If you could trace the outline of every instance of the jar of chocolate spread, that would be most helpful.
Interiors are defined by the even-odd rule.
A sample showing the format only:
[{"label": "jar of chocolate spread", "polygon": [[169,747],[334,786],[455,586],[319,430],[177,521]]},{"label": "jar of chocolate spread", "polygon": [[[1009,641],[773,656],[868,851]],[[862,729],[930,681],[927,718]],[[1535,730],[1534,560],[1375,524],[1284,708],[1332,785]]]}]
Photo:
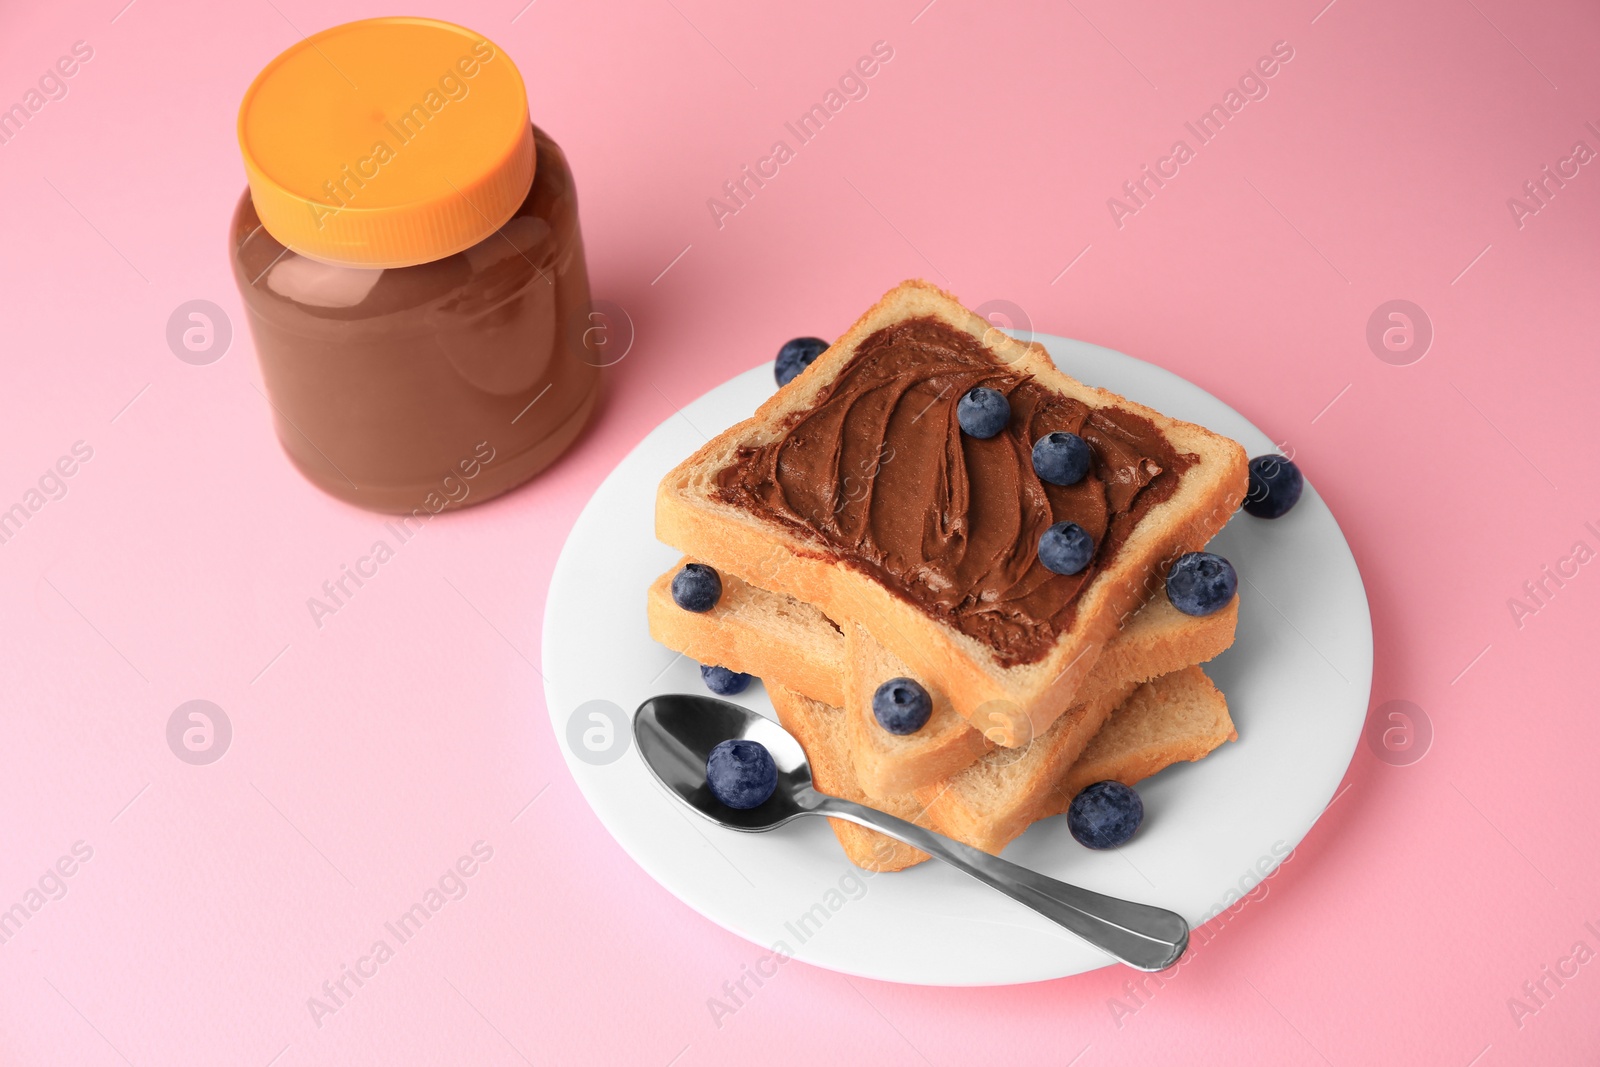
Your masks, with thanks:
[{"label": "jar of chocolate spread", "polygon": [[341,25],[307,38],[273,60],[246,91],[237,124],[249,184],[233,216],[231,262],[247,313],[278,437],[292,462],[314,484],[341,499],[381,512],[437,511],[478,502],[514,487],[547,466],[580,434],[595,404],[600,363],[590,348],[592,313],[572,175],[560,147],[530,121],[524,81],[509,56],[482,36],[448,23],[418,18],[380,18]]}]

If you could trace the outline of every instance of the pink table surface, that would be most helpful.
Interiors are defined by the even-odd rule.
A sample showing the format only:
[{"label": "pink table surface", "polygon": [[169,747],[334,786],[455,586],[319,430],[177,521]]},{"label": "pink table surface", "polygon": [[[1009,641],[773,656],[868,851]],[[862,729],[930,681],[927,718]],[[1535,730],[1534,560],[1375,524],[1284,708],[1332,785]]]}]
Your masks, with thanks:
[{"label": "pink table surface", "polygon": [[[19,99],[79,40],[93,55],[0,151],[5,386],[0,427],[0,509],[20,501],[77,441],[92,457],[0,549],[2,908],[23,907],[0,951],[0,1061],[6,1064],[787,1063],[1036,1063],[1591,1064],[1600,1054],[1600,852],[1594,848],[1600,466],[1594,446],[1600,202],[1600,14],[1590,5],[1468,0],[1294,2],[983,5],[967,0],[772,5],[691,0],[431,4],[504,45],[526,73],[535,116],[566,147],[578,179],[595,292],[630,312],[638,340],[607,376],[604,409],[578,449],[522,491],[429,526],[319,630],[305,601],[382,534],[381,519],[321,496],[293,473],[275,442],[224,251],[227,216],[244,183],[232,129],[241,90],[264,63],[304,32],[390,10],[358,2],[95,0],[0,14],[0,99]],[[1100,343],[1167,366],[1226,399],[1290,448],[1343,522],[1366,580],[1377,636],[1374,706],[1411,701],[1411,730],[1360,746],[1340,796],[1281,872],[1203,934],[1190,963],[1139,992],[1121,967],[1026,988],[945,990],[874,984],[794,963],[720,1020],[711,1003],[764,952],[695,915],[647,878],[597,824],[565,769],[536,670],[547,578],[576,513],[618,458],[673,409],[805,333],[832,336],[895,281],[922,274],[974,303],[1011,300],[1036,328]],[[164,340],[168,315],[192,298],[220,304],[237,330],[226,356],[205,367],[179,361]],[[224,708],[234,735],[220,762],[191,767],[167,747],[168,716],[192,698]],[[893,56],[807,145],[784,130],[880,40]],[[404,945],[384,931],[478,841],[493,857]],[[1369,316],[1393,298],[1422,308],[1434,340],[1381,360],[1366,339]],[[1278,43],[1292,54],[1207,144],[1186,129]],[[707,201],[782,138],[796,155],[720,227]],[[1194,152],[1134,213],[1107,204],[1182,138]],[[383,937],[394,953],[330,1013],[308,1005]]]}]

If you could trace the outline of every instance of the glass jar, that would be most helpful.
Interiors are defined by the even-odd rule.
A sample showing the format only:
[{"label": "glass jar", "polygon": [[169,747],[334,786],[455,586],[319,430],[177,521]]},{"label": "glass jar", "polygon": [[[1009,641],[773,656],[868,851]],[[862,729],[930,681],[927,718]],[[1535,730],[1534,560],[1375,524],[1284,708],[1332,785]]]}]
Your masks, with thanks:
[{"label": "glass jar", "polygon": [[[599,367],[583,344],[591,307],[572,175],[560,147],[527,119],[525,91],[511,60],[477,35],[430,19],[375,19],[327,30],[288,50],[256,80],[241,109],[240,136],[251,180],[233,215],[231,257],[280,441],[292,462],[313,484],[350,503],[385,512],[441,511],[490,499],[546,468],[582,431],[596,403]],[[312,92],[334,96],[332,107],[303,108],[309,79]],[[522,127],[509,127],[520,104]]]}]

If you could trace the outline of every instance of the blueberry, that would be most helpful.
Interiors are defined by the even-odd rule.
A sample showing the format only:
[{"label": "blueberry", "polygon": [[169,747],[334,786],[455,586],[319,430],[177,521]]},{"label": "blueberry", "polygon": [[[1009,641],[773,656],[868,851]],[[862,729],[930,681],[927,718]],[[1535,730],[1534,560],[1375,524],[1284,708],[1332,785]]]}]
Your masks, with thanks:
[{"label": "blueberry", "polygon": [[719,695],[735,695],[746,690],[751,680],[751,675],[733,671],[722,666],[700,665],[700,671],[702,680],[710,691]]},{"label": "blueberry", "polygon": [[778,385],[782,386],[787,384],[813,362],[828,346],[827,342],[815,337],[799,337],[786,342],[779,351],[775,365],[775,377]]},{"label": "blueberry", "polygon": [[898,677],[882,683],[875,691],[872,702],[873,712],[880,725],[889,732],[898,735],[908,735],[917,731],[929,720],[932,710],[932,700],[926,689],[912,678]]},{"label": "blueberry", "polygon": [[1082,480],[1089,470],[1091,455],[1090,447],[1082,437],[1070,432],[1053,432],[1039,439],[1032,449],[1032,463],[1035,473],[1041,480],[1052,484],[1066,486],[1075,484]]},{"label": "blueberry", "polygon": [[1292,461],[1279,455],[1270,454],[1253,458],[1249,462],[1249,488],[1242,505],[1245,511],[1258,518],[1273,519],[1280,517],[1293,508],[1302,494],[1304,482],[1302,473]]},{"label": "blueberry", "polygon": [[1092,559],[1095,547],[1092,537],[1080,526],[1074,522],[1063,521],[1053,525],[1046,530],[1039,540],[1038,552],[1040,561],[1047,569],[1059,574],[1072,575],[1080,573]]},{"label": "blueberry", "polygon": [[1111,849],[1126,843],[1138,829],[1142,822],[1144,811],[1141,798],[1134,789],[1114,780],[1096,782],[1080,791],[1072,801],[1067,814],[1068,826],[1072,835],[1080,844],[1093,849]]},{"label": "blueberry", "polygon": [[957,405],[957,416],[961,429],[970,436],[981,439],[992,438],[1004,430],[1010,419],[1010,404],[1005,395],[991,388],[979,386],[971,389],[960,398]]},{"label": "blueberry", "polygon": [[1195,552],[1183,555],[1172,565],[1166,580],[1167,593],[1170,601],[1180,612],[1192,616],[1205,616],[1219,610],[1232,600],[1237,590],[1238,580],[1235,570],[1227,559],[1207,552]]},{"label": "blueberry", "polygon": [[717,604],[722,592],[721,580],[716,570],[706,565],[692,563],[685,565],[673,579],[671,588],[674,601],[683,609],[699,613],[707,612]]},{"label": "blueberry", "polygon": [[757,807],[773,796],[777,783],[777,768],[767,748],[758,742],[746,739],[731,739],[719,743],[709,755],[706,768],[707,784],[715,797],[730,808],[745,810]]}]

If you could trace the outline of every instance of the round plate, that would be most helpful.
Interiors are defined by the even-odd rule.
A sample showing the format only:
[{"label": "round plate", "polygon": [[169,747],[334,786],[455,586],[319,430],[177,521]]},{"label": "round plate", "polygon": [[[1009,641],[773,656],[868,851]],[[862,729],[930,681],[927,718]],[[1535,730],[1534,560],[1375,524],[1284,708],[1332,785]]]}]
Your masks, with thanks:
[{"label": "round plate", "polygon": [[[609,475],[579,516],[554,570],[544,618],[542,652],[549,714],[573,777],[605,827],[650,876],[699,913],[764,948],[823,967],[882,980],[935,985],[1007,984],[1052,979],[1104,966],[1112,960],[1031,911],[936,861],[896,873],[866,874],[849,863],[824,819],[806,820],[767,834],[742,834],[710,823],[664,792],[631,747],[631,715],[644,698],[664,692],[705,693],[696,664],[652,641],[646,624],[646,588],[681,555],[654,539],[654,498],[660,477],[708,439],[749,414],[775,390],[770,363],[715,388],[656,427]],[[1332,798],[1353,754],[1367,712],[1372,662],[1370,615],[1359,572],[1336,521],[1309,481],[1297,507],[1281,520],[1263,521],[1239,512],[1209,547],[1233,561],[1243,581],[1236,645],[1204,668],[1227,698],[1240,738],[1200,762],[1173,767],[1140,784],[1146,823],[1128,846],[1101,854],[1076,845],[1060,816],[1038,823],[1006,850],[1006,858],[1093,890],[1174,909],[1198,927],[1250,891],[1298,844]],[[1273,441],[1220,400],[1165,370],[1108,349],[1036,334],[1066,373],[1238,440],[1252,456],[1273,451]],[[759,684],[734,699],[771,717],[773,708]]]}]

